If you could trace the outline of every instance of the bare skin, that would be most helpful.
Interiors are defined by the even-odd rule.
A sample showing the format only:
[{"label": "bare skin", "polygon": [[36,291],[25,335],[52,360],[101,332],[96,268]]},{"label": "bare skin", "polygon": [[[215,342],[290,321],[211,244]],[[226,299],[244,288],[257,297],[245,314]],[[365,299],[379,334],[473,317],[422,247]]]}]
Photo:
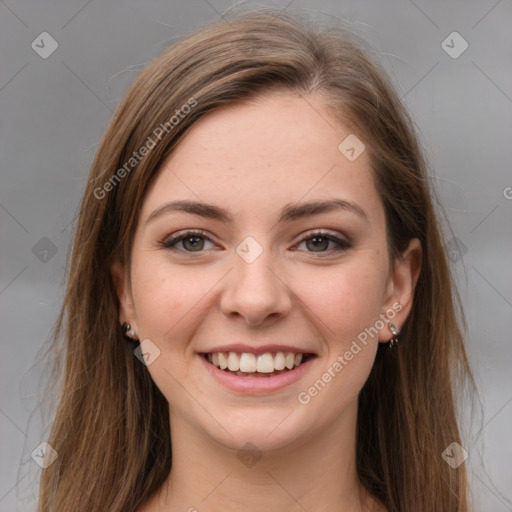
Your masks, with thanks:
[{"label": "bare skin", "polygon": [[[367,151],[351,162],[337,148],[351,132],[327,114],[319,96],[300,97],[289,93],[271,93],[254,101],[219,110],[198,121],[169,158],[145,197],[134,240],[131,275],[117,263],[113,268],[120,301],[120,321],[128,321],[140,340],[149,339],[161,354],[146,368],[169,402],[174,465],[167,481],[138,512],[187,511],[191,512],[268,511],[326,512],[333,510],[384,512],[386,508],[362,490],[357,478],[355,456],[357,397],[371,370],[379,342],[387,342],[392,336],[388,322],[376,323],[384,317],[400,329],[410,311],[421,260],[419,240],[413,240],[398,262],[389,261],[383,206],[371,176]],[[267,344],[283,344],[314,355],[306,370],[293,382],[273,392],[243,392],[227,387],[211,374],[202,354],[231,343],[243,343],[255,348]],[[186,212],[163,212],[150,218],[163,205],[178,198],[221,206],[231,214],[233,223]],[[284,205],[339,198],[352,206],[277,222]],[[248,236],[258,243],[245,247],[262,253],[250,263],[235,251]],[[203,230],[204,234],[191,234],[171,248],[162,244],[175,234],[184,234],[188,229]],[[379,332],[354,348],[358,335],[374,325]],[[332,377],[315,393],[307,390],[327,372]],[[340,355],[345,358],[340,371],[334,366]],[[242,447],[254,452],[245,459]]]}]

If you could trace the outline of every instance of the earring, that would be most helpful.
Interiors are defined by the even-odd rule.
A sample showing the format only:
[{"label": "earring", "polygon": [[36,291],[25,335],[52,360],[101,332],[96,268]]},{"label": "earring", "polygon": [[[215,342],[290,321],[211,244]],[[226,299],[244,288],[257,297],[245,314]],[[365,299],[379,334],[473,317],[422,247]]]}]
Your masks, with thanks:
[{"label": "earring", "polygon": [[394,344],[398,343],[399,339],[398,338],[399,334],[394,324],[390,323],[389,324],[389,328],[393,335],[393,336],[389,341],[389,345],[390,349]]},{"label": "earring", "polygon": [[130,324],[126,323],[128,322],[123,322],[122,326],[121,326],[124,333],[124,334],[132,340],[134,339],[135,333],[131,328]]}]

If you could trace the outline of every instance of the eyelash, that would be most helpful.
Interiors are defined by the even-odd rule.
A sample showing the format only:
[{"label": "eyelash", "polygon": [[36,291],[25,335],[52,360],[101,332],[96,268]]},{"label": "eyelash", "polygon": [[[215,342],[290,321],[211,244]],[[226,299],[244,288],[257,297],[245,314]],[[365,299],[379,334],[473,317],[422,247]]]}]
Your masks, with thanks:
[{"label": "eyelash", "polygon": [[[338,238],[322,230],[317,230],[306,234],[296,245],[311,239],[318,237],[325,238],[337,244],[336,248],[324,251],[315,252],[313,251],[305,251],[317,255],[327,254],[344,251],[349,249],[353,246],[349,241]],[[176,252],[185,252],[191,254],[195,253],[199,254],[205,251],[194,251],[178,250],[175,246],[180,242],[184,240],[195,236],[204,238],[204,239],[213,243],[213,241],[204,231],[198,230],[190,230],[180,234],[167,238],[159,244],[164,248]]]}]

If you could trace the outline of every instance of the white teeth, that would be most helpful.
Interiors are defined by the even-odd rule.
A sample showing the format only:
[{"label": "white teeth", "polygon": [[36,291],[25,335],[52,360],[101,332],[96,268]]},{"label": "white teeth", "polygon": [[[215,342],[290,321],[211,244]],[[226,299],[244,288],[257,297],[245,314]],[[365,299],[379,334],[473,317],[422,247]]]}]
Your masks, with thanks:
[{"label": "white teeth", "polygon": [[272,374],[286,369],[291,370],[302,363],[304,355],[301,353],[288,352],[266,353],[256,355],[252,353],[220,352],[216,352],[207,354],[207,360],[215,366],[223,370],[228,370],[238,375],[244,375],[252,373]]},{"label": "white teeth", "polygon": [[272,373],[274,370],[274,359],[271,353],[265,353],[258,356],[257,361],[257,371],[260,373]]},{"label": "white teeth", "polygon": [[[257,367],[256,358],[255,354],[249,353],[242,353],[240,360],[240,372],[255,372]],[[272,368],[271,372],[274,369]],[[258,371],[260,371],[259,369],[258,367]]]},{"label": "white teeth", "polygon": [[227,358],[224,353],[220,352],[216,354],[218,354],[218,366],[223,370],[225,370],[228,366],[228,362]]},{"label": "white teeth", "polygon": [[228,369],[231,371],[236,372],[234,371],[239,371],[240,367],[240,356],[234,352],[230,352],[228,358]]},{"label": "white teeth", "polygon": [[284,370],[285,366],[285,357],[283,353],[284,352],[278,352],[275,357],[274,360],[274,366],[275,370]]}]

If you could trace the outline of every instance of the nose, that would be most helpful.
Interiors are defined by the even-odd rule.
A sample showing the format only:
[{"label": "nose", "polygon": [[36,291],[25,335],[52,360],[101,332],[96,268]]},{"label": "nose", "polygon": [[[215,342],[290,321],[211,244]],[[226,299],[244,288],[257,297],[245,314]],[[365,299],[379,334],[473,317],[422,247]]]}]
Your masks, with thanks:
[{"label": "nose", "polygon": [[226,316],[242,316],[250,326],[260,326],[268,317],[278,318],[286,316],[290,311],[292,304],[292,293],[282,271],[280,271],[269,249],[265,249],[256,260],[249,263],[237,254],[234,254],[234,268],[228,275],[224,290],[221,299],[221,309]]}]

